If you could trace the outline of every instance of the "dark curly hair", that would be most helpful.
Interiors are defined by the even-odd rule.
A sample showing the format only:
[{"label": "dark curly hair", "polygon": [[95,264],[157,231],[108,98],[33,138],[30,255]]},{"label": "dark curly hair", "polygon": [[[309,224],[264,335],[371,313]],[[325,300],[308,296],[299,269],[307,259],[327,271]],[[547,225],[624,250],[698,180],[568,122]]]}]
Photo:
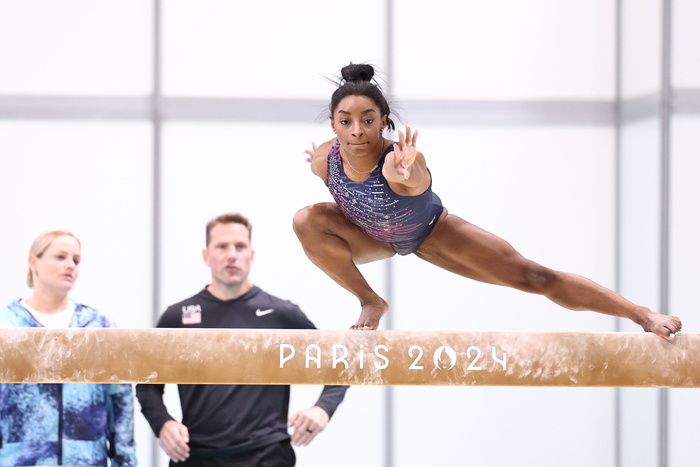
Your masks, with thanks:
[{"label": "dark curly hair", "polygon": [[395,125],[393,120],[389,117],[392,113],[388,102],[376,80],[373,81],[375,72],[373,67],[368,64],[351,64],[341,68],[341,78],[337,80],[338,87],[332,95],[329,107],[330,116],[332,116],[340,101],[347,96],[364,96],[372,100],[379,108],[382,116],[387,116],[387,125],[390,130],[395,130]]}]

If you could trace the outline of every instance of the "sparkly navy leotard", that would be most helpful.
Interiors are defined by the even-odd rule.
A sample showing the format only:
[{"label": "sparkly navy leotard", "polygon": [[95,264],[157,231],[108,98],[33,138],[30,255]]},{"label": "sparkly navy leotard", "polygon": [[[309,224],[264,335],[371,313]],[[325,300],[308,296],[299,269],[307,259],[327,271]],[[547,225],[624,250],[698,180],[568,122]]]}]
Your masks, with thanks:
[{"label": "sparkly navy leotard", "polygon": [[432,183],[424,193],[414,196],[404,196],[394,193],[381,171],[387,154],[393,150],[393,145],[389,146],[381,158],[377,166],[363,183],[354,182],[347,177],[344,171],[340,154],[340,143],[336,140],[328,155],[328,187],[337,205],[345,216],[366,234],[378,240],[389,243],[399,255],[407,255],[416,251],[431,232],[443,210],[441,199],[431,191]]}]

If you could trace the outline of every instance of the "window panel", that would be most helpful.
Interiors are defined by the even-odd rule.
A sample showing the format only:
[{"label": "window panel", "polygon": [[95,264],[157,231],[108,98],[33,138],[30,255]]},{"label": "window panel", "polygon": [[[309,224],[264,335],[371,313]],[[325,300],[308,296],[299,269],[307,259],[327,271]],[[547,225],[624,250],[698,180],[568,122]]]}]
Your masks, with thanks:
[{"label": "window panel", "polygon": [[305,97],[327,98],[335,88],[323,78],[337,76],[341,67],[351,62],[370,62],[380,66],[384,66],[385,4],[374,0],[354,1],[351,8],[345,3],[311,0],[300,3],[281,0],[242,3],[225,0],[205,0],[196,2],[164,1],[163,35],[164,39],[164,94],[171,96],[278,97],[294,98]]},{"label": "window panel", "polygon": [[0,61],[3,65],[0,75],[0,93],[16,94],[141,95],[150,93],[152,86],[152,3],[135,0],[72,0],[59,2],[50,0],[0,0]]},{"label": "window panel", "polygon": [[623,98],[637,97],[660,92],[661,83],[661,64],[662,18],[661,0],[623,0],[622,4],[621,39],[621,81]]},{"label": "window panel", "polygon": [[563,2],[552,0],[507,1],[493,2],[439,0],[430,2],[418,0],[397,0],[395,11],[396,36],[394,40],[396,93],[404,98],[454,99],[611,99],[614,94],[614,2],[602,0],[583,2]]},{"label": "window panel", "polygon": [[674,0],[672,8],[673,20],[673,30],[672,45],[673,49],[672,78],[674,86],[682,88],[700,88],[700,30],[697,26],[700,22],[700,3],[695,0]]}]

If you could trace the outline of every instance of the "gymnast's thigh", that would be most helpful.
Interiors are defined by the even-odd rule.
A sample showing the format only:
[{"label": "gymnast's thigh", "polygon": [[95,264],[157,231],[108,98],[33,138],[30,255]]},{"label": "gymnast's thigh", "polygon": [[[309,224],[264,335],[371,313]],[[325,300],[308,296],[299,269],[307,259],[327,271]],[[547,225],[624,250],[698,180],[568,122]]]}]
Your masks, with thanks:
[{"label": "gymnast's thigh", "polygon": [[395,254],[393,247],[388,243],[373,238],[363,232],[344,215],[335,203],[318,203],[300,210],[295,216],[294,221],[295,231],[305,247],[313,247],[329,241],[328,235],[336,237],[344,242],[349,249],[353,260],[356,264],[361,264],[388,258]]},{"label": "gymnast's thigh", "polygon": [[435,227],[433,231],[416,253],[418,257],[449,271],[478,281],[501,285],[518,286],[531,269],[538,266],[521,255],[505,240],[454,215],[448,213]]}]

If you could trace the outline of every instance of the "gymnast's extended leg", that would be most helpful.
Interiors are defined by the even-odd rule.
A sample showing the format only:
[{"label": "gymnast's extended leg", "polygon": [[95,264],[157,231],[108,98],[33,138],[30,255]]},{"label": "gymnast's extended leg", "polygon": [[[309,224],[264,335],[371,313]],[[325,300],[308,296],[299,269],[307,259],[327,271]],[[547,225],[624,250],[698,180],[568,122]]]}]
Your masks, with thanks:
[{"label": "gymnast's extended leg", "polygon": [[550,269],[525,258],[506,241],[452,214],[443,214],[433,231],[415,254],[421,258],[444,269],[469,278],[488,283],[512,287],[527,292],[540,294],[566,308],[574,310],[589,310],[630,319],[641,326],[646,331],[653,332],[665,338],[671,338],[682,329],[679,318],[655,313],[645,307],[636,305],[613,291],[579,275]]}]

